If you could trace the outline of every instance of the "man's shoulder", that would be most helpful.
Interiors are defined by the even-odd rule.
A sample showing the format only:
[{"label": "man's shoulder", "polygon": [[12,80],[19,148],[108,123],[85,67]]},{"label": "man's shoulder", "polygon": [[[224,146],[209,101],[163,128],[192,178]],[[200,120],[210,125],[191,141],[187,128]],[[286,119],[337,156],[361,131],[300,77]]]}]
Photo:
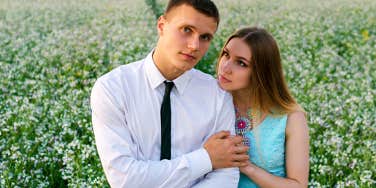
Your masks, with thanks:
[{"label": "man's shoulder", "polygon": [[192,74],[194,79],[193,79],[195,83],[193,84],[198,85],[200,85],[207,89],[213,90],[214,91],[218,94],[223,95],[227,95],[227,92],[222,89],[219,85],[217,79],[216,79],[211,75],[203,72],[197,69],[192,69]]},{"label": "man's shoulder", "polygon": [[117,83],[119,84],[125,81],[126,81],[126,79],[140,73],[140,69],[142,69],[142,64],[143,66],[144,59],[141,60],[120,66],[119,66],[107,73],[98,78],[97,82],[101,82],[103,84],[113,84]]},{"label": "man's shoulder", "polygon": [[113,103],[121,104],[125,98],[127,91],[131,91],[130,90],[128,85],[136,80],[141,68],[142,68],[143,60],[142,60],[127,64],[122,65],[99,77],[94,84],[92,89],[91,96],[104,96],[116,102]]},{"label": "man's shoulder", "polygon": [[193,68],[191,71],[194,79],[198,81],[200,81],[204,83],[209,84],[215,85],[216,83],[216,79],[211,75],[203,72],[197,69]]}]

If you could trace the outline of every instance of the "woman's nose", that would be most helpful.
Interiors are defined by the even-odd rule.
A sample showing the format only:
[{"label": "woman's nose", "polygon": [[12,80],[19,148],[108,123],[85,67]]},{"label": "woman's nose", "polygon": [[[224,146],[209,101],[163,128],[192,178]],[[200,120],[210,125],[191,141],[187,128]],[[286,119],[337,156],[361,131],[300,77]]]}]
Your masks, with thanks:
[{"label": "woman's nose", "polygon": [[227,60],[223,62],[222,65],[222,72],[227,73],[231,73],[231,62],[228,60]]}]

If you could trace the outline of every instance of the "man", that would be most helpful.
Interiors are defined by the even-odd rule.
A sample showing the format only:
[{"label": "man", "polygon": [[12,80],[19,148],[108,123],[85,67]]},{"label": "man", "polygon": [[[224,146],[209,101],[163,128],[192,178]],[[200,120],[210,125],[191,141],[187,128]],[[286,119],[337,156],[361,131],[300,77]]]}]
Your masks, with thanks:
[{"label": "man", "polygon": [[247,148],[241,144],[241,136],[229,136],[234,133],[234,113],[232,99],[230,95],[219,88],[215,79],[193,68],[203,56],[207,50],[219,23],[219,16],[216,6],[209,0],[170,0],[163,16],[159,18],[157,25],[159,37],[156,47],[146,58],[140,61],[121,66],[98,79],[93,88],[91,98],[92,116],[93,126],[98,152],[108,181],[112,187],[237,187],[239,172],[237,168],[227,168],[243,166],[248,159]]}]

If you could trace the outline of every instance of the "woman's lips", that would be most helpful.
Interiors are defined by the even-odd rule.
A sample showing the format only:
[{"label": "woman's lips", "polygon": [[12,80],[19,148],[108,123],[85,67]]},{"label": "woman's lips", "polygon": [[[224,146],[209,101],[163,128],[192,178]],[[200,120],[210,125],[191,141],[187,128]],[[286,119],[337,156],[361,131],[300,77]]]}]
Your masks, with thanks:
[{"label": "woman's lips", "polygon": [[225,77],[221,75],[219,75],[219,81],[222,83],[230,83],[231,81]]}]

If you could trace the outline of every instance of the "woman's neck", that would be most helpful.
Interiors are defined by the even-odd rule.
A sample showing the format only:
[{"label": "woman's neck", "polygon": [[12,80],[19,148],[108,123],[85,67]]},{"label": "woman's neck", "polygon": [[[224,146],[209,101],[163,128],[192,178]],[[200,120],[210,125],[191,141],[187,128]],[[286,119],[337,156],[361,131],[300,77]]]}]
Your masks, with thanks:
[{"label": "woman's neck", "polygon": [[250,93],[246,91],[242,90],[243,91],[236,91],[232,92],[233,97],[233,101],[235,106],[237,109],[238,110],[242,112],[247,112],[248,109],[251,108],[251,102]]},{"label": "woman's neck", "polygon": [[259,111],[259,109],[254,109],[254,107],[252,107],[251,102],[253,100],[249,91],[245,90],[237,91],[232,92],[233,98],[233,102],[238,112],[239,113],[243,116],[247,116],[248,114],[248,110],[250,109],[255,113],[253,113],[256,119],[256,125],[262,121],[266,116],[269,113]]},{"label": "woman's neck", "polygon": [[232,92],[233,101],[236,109],[240,116],[246,117],[251,116],[253,117],[250,117],[254,120],[252,125],[250,126],[254,127],[260,124],[265,119],[268,114],[269,113],[259,111],[258,109],[253,109],[250,107],[254,106],[253,103],[253,99],[251,99],[251,96],[249,92],[245,91],[235,91],[237,92]]}]

